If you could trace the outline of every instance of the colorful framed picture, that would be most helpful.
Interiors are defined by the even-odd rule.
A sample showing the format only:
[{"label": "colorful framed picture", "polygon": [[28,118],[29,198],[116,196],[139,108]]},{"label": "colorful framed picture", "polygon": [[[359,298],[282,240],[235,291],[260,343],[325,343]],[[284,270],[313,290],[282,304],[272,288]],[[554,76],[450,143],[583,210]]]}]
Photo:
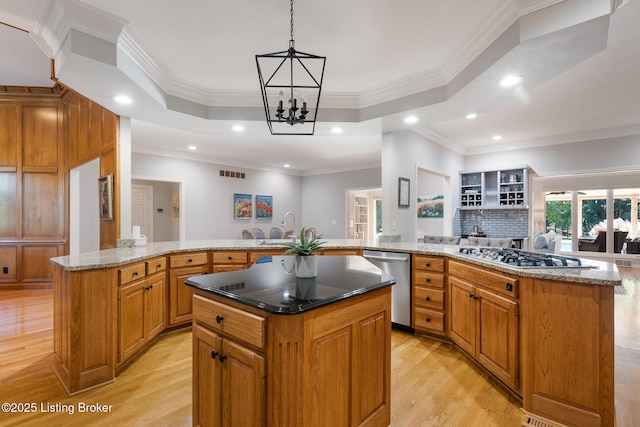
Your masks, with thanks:
[{"label": "colorful framed picture", "polygon": [[113,220],[113,174],[110,174],[102,176],[98,179],[99,203],[99,215],[101,219]]},{"label": "colorful framed picture", "polygon": [[444,218],[444,195],[436,195],[434,196],[428,196],[418,197],[417,200],[418,210],[417,214],[418,218]]},{"label": "colorful framed picture", "polygon": [[255,196],[256,214],[256,219],[273,219],[273,196],[257,195]]},{"label": "colorful framed picture", "polygon": [[236,193],[234,196],[234,219],[252,219],[252,195],[248,194],[240,194]]}]

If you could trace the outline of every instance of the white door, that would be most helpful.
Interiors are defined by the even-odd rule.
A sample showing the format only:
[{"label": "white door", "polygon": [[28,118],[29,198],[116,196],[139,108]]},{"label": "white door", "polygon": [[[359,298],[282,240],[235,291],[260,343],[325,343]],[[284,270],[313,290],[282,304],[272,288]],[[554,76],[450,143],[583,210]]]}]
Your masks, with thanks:
[{"label": "white door", "polygon": [[148,243],[153,241],[153,187],[151,186],[133,184],[131,193],[132,201],[132,213],[131,217],[133,226],[140,226],[141,234],[146,235]]}]

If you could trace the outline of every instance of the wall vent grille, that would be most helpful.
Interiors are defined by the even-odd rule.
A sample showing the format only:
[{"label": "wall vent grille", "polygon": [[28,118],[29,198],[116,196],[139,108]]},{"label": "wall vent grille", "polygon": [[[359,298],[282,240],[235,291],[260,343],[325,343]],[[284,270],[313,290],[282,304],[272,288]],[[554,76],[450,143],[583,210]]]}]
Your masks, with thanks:
[{"label": "wall vent grille", "polygon": [[616,259],[615,262],[616,265],[620,267],[631,267],[633,266],[633,262],[632,260],[620,259]]},{"label": "wall vent grille", "polygon": [[236,178],[245,179],[245,172],[240,172],[224,170],[220,170],[220,175],[221,177],[225,177]]}]

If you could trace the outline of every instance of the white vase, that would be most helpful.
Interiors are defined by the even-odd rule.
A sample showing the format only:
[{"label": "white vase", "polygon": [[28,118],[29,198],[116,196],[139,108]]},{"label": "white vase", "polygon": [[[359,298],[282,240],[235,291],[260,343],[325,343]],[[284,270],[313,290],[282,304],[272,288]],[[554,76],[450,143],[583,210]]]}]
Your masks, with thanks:
[{"label": "white vase", "polygon": [[317,277],[317,256],[315,255],[301,256],[303,255],[296,255],[296,276],[299,277],[304,278]]}]

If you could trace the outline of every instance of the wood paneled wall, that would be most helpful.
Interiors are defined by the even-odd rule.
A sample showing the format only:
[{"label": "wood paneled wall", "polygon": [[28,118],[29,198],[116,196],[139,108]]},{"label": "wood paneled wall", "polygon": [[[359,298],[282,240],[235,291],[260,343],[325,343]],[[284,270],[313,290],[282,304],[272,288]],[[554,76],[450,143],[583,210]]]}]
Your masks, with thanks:
[{"label": "wood paneled wall", "polygon": [[52,88],[34,88],[0,87],[0,288],[27,288],[52,287],[53,270],[48,258],[67,254],[69,245],[69,170],[86,162],[99,157],[101,174],[113,173],[116,186],[114,193],[114,220],[101,220],[101,248],[115,247],[119,228],[118,140],[119,120],[117,116],[76,93],[57,85]]}]

